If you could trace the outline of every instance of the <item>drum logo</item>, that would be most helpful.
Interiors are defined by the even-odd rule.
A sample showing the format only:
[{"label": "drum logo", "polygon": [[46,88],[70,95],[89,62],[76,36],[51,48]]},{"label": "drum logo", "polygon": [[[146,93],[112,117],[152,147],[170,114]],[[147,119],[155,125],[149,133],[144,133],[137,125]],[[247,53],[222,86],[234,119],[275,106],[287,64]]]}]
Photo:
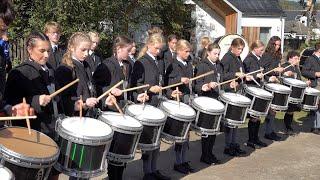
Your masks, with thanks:
[{"label": "drum logo", "polygon": [[36,178],[36,180],[40,180],[44,179],[44,170],[42,167],[37,173],[35,180]]}]

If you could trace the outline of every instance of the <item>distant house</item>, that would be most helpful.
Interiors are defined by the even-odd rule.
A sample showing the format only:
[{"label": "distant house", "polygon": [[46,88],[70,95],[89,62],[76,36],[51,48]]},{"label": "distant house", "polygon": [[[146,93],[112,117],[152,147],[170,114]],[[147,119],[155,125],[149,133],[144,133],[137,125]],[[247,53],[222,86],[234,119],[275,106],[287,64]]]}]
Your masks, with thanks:
[{"label": "distant house", "polygon": [[283,43],[284,36],[285,14],[279,5],[278,0],[201,0],[203,1],[195,0],[186,0],[185,3],[192,4],[196,6],[193,16],[196,21],[195,35],[198,42],[203,35],[209,36],[212,38],[217,38],[224,35],[234,33],[245,36],[244,37],[250,45],[254,40],[259,39],[266,43],[271,36],[279,36],[282,40]]}]

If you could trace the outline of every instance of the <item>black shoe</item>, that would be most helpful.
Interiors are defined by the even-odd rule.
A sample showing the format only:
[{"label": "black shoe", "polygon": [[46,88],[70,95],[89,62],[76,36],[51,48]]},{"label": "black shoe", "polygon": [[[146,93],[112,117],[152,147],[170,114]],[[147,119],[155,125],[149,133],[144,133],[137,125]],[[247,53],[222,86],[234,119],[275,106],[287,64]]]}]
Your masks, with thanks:
[{"label": "black shoe", "polygon": [[246,154],[246,151],[245,151],[241,149],[239,144],[235,144],[234,148],[235,148],[236,153],[240,154],[238,155],[242,155]]},{"label": "black shoe", "polygon": [[216,164],[221,164],[221,161],[218,159],[217,159],[215,155],[211,154],[211,158],[210,158],[212,163],[218,165]]},{"label": "black shoe", "polygon": [[156,180],[156,178],[155,178],[153,173],[149,173],[147,174],[146,174],[143,176],[143,180]]},{"label": "black shoe", "polygon": [[265,134],[264,138],[265,137],[267,139],[275,141],[279,141],[281,138],[279,136],[275,135],[275,132],[274,134],[272,133],[270,134]]},{"label": "black shoe", "polygon": [[271,136],[273,136],[274,140],[276,141],[280,141],[281,139],[280,135],[279,137],[274,131],[273,133],[272,131]]},{"label": "black shoe", "polygon": [[225,148],[224,150],[224,154],[226,154],[230,156],[238,156],[237,151],[236,153],[235,149],[231,148]]},{"label": "black shoe", "polygon": [[315,134],[320,135],[320,132],[318,128],[311,128],[311,132]]},{"label": "black shoe", "polygon": [[185,162],[184,164],[183,162],[183,166],[188,169],[188,170],[190,173],[194,173],[195,171],[195,169],[191,167],[190,163],[189,162]]},{"label": "black shoe", "polygon": [[254,144],[259,146],[262,147],[266,147],[269,145],[263,142],[259,139],[257,140],[256,140]]},{"label": "black shoe", "polygon": [[174,170],[179,172],[183,174],[189,174],[189,170],[182,164],[175,164],[174,166]]},{"label": "black shoe", "polygon": [[202,162],[209,165],[212,165],[211,158],[210,157],[201,155],[200,162]]},{"label": "black shoe", "polygon": [[255,143],[249,141],[248,140],[246,144],[249,148],[250,147],[254,149],[255,149]]},{"label": "black shoe", "polygon": [[157,180],[171,180],[171,178],[170,177],[163,174],[158,170],[157,171],[153,173],[154,178]]}]

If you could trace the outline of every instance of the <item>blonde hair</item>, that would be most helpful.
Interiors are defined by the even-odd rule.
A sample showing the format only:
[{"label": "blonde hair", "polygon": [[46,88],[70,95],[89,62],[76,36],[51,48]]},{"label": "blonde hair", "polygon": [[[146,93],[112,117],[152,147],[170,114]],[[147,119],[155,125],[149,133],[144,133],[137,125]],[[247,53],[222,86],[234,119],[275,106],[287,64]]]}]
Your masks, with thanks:
[{"label": "blonde hair", "polygon": [[152,27],[152,28],[148,30],[148,36],[150,36],[154,34],[158,34],[158,33],[162,35],[163,34],[163,30],[160,28],[156,26]]},{"label": "blonde hair", "polygon": [[181,50],[189,49],[192,50],[192,46],[187,40],[181,39],[177,42],[176,46],[176,50],[177,52]]},{"label": "blonde hair", "polygon": [[99,35],[99,33],[94,31],[91,31],[87,33],[91,40],[94,38],[100,38]]},{"label": "blonde hair", "polygon": [[61,28],[60,24],[54,21],[49,21],[51,22],[47,22],[44,27],[44,32],[45,34],[49,32],[50,30],[51,29],[52,29],[58,32],[59,33],[61,33]]},{"label": "blonde hair", "polygon": [[72,54],[71,49],[76,47],[82,42],[90,42],[91,44],[91,40],[90,37],[86,34],[82,32],[74,32],[69,39],[68,43],[67,50],[62,59],[61,63],[73,68],[74,66],[72,60]]},{"label": "blonde hair", "polygon": [[138,59],[139,59],[145,55],[148,49],[147,45],[148,46],[149,45],[153,45],[157,43],[162,44],[166,43],[165,42],[164,38],[163,37],[160,33],[157,33],[153,34],[150,36],[149,37],[146,42],[146,43],[142,49],[140,51],[138,55]]},{"label": "blonde hair", "polygon": [[251,45],[250,48],[250,49],[252,52],[255,48],[259,48],[265,46],[263,42],[259,40],[254,41]]},{"label": "blonde hair", "polygon": [[203,36],[202,38],[201,36],[200,43],[201,48],[205,48],[211,41],[209,37],[207,36]]}]

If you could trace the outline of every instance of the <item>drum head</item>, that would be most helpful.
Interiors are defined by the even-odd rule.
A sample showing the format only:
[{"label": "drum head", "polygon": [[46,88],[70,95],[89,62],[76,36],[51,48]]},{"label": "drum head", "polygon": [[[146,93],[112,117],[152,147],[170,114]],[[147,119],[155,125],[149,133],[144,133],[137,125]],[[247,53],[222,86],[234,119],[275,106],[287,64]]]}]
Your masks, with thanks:
[{"label": "drum head", "polygon": [[316,96],[320,96],[320,91],[317,89],[309,87],[308,86],[305,90],[305,94],[313,95]]},{"label": "drum head", "polygon": [[215,99],[207,97],[201,96],[203,97],[197,97],[193,100],[192,104],[197,107],[205,111],[211,112],[213,113],[220,112],[224,112],[224,104],[221,102]]},{"label": "drum head", "polygon": [[9,127],[7,128],[2,128],[0,131],[0,146],[2,150],[5,149],[19,155],[23,158],[29,158],[27,159],[34,158],[52,158],[58,155],[59,151],[59,148],[55,142],[51,138],[40,132],[31,129],[31,135],[29,135],[27,128],[21,127]]},{"label": "drum head", "polygon": [[133,116],[140,121],[147,121],[158,122],[160,123],[165,121],[166,120],[166,116],[162,110],[153,106],[149,105],[135,104],[131,105],[129,105],[126,110],[126,113],[127,111],[128,115]]},{"label": "drum head", "polygon": [[111,126],[112,126],[123,129],[133,131],[141,131],[143,127],[141,123],[139,121],[132,117],[127,115],[121,115],[120,113],[112,112],[103,112],[101,116],[100,116],[103,121]]},{"label": "drum head", "polygon": [[0,176],[2,180],[12,180],[14,179],[13,176],[12,172],[7,168],[2,166],[1,164],[0,166]]},{"label": "drum head", "polygon": [[74,136],[81,137],[85,136],[86,137],[101,137],[108,136],[112,134],[112,130],[110,126],[103,122],[92,118],[84,117],[83,116],[80,120],[80,117],[72,117],[64,119],[63,119],[62,123],[62,127]]},{"label": "drum head", "polygon": [[273,95],[269,92],[261,88],[253,87],[254,86],[250,86],[245,89],[245,90],[252,93],[253,94],[257,96],[266,98],[267,99],[272,99],[273,97]]},{"label": "drum head", "polygon": [[284,85],[273,83],[269,83],[265,85],[265,88],[268,90],[284,94],[289,94],[291,93],[291,89],[288,87]]},{"label": "drum head", "polygon": [[247,97],[240,94],[227,92],[222,94],[221,95],[221,100],[223,100],[229,103],[237,104],[242,105],[249,105],[251,104],[251,100]]},{"label": "drum head", "polygon": [[176,101],[170,100],[166,100],[168,101],[163,101],[160,106],[164,109],[163,110],[176,117],[179,117],[187,119],[191,119],[195,118],[196,114],[193,108],[186,104],[181,102],[179,103]]},{"label": "drum head", "polygon": [[249,48],[248,44],[245,39],[241,36],[237,34],[228,34],[230,35],[226,35],[221,38],[220,39],[218,43],[221,49],[220,56],[219,54],[219,59],[222,59],[225,54],[229,51],[232,41],[236,38],[240,38],[245,42],[245,46],[243,50],[243,51],[240,56],[243,61],[249,53]]},{"label": "drum head", "polygon": [[283,80],[284,84],[290,85],[295,87],[306,88],[307,86],[307,84],[303,81],[297,79],[291,78],[284,78]]}]

